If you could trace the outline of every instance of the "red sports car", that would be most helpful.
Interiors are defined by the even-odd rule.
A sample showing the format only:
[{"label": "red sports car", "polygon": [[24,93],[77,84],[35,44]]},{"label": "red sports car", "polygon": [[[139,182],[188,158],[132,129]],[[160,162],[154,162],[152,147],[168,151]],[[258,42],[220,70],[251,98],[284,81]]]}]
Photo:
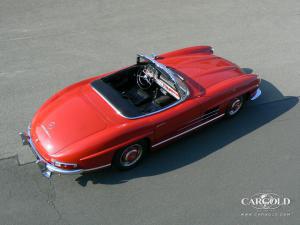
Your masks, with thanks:
[{"label": "red sports car", "polygon": [[43,175],[47,177],[51,176],[52,172],[63,174],[73,174],[113,166],[121,170],[126,170],[134,167],[143,159],[148,151],[156,149],[188,133],[223,117],[232,117],[239,112],[246,100],[253,100],[260,96],[261,92],[259,88],[260,80],[256,74],[248,74],[232,62],[217,56],[213,54],[213,49],[208,46],[194,46],[155,56],[138,55],[136,64],[117,71],[101,75],[78,82],[60,91],[46,101],[36,113],[28,128],[27,132],[20,133],[23,144],[29,144],[36,158]]}]

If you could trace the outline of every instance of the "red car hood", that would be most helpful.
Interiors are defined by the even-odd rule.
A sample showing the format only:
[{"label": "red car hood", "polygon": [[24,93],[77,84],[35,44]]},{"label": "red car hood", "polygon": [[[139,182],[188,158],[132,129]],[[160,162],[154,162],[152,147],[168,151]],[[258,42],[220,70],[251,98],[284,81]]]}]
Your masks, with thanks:
[{"label": "red car hood", "polygon": [[192,54],[170,57],[163,58],[159,61],[167,66],[171,67],[184,74],[195,82],[202,87],[206,89],[226,80],[242,75],[243,73],[237,65],[223,58],[210,54],[198,54]]},{"label": "red car hood", "polygon": [[87,98],[81,91],[81,87],[77,88],[69,88],[66,90],[59,93],[48,100],[38,111],[34,117],[31,126],[31,135],[33,140],[37,145],[41,145],[44,150],[49,154],[54,154],[65,147],[95,133],[103,130],[107,127],[108,123],[102,114],[91,104]]}]

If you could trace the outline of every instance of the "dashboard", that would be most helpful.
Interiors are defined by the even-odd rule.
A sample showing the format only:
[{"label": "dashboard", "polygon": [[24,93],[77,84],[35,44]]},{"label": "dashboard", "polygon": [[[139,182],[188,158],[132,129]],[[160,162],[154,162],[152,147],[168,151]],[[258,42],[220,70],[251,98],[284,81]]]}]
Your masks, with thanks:
[{"label": "dashboard", "polygon": [[144,75],[148,81],[149,82],[153,82],[153,81],[158,85],[165,91],[178,100],[180,99],[180,96],[176,90],[175,86],[174,85],[171,80],[168,80],[168,77],[164,74],[154,67],[151,65],[149,64],[145,66],[143,70]]}]

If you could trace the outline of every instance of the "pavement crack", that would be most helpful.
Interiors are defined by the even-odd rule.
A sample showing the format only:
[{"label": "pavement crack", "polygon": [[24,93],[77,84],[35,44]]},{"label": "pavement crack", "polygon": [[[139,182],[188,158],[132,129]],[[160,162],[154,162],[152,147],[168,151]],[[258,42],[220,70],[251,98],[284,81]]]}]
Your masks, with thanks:
[{"label": "pavement crack", "polygon": [[7,160],[14,159],[18,162],[19,161],[15,158],[19,157],[16,155],[18,154],[11,156],[3,158],[0,158],[0,162],[1,161]]},{"label": "pavement crack", "polygon": [[18,154],[15,154],[15,155],[7,157],[1,158],[0,157],[0,162],[6,160],[10,160],[12,159],[16,161],[18,166],[24,166],[26,165],[35,163],[35,161],[30,162],[26,163],[20,163]]},{"label": "pavement crack", "polygon": [[24,166],[36,163],[36,161],[32,161],[30,162],[23,163],[21,164],[20,162],[19,166]]},{"label": "pavement crack", "polygon": [[18,166],[20,166],[21,165],[19,161],[18,154],[15,154],[15,155],[3,158],[0,158],[0,162],[3,161],[7,160],[11,160],[11,159],[15,160]]},{"label": "pavement crack", "polygon": [[63,218],[61,213],[58,208],[57,208],[55,204],[56,196],[56,191],[55,186],[52,180],[50,178],[49,181],[50,190],[47,195],[47,204],[57,213],[58,217],[57,222],[62,221],[64,222],[62,223],[68,225],[71,223],[69,223],[64,219]]}]

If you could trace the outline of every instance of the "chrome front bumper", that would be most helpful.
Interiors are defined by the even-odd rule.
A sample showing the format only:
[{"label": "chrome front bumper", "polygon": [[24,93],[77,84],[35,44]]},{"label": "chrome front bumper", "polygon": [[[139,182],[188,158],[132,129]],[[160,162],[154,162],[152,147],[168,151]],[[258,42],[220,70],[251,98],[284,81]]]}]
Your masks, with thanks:
[{"label": "chrome front bumper", "polygon": [[262,93],[263,92],[259,89],[261,88],[258,88],[255,93],[251,98],[252,101],[257,99]]},{"label": "chrome front bumper", "polygon": [[31,139],[30,133],[30,129],[29,127],[27,133],[25,132],[20,132],[19,134],[21,138],[23,146],[24,145],[29,145],[32,152],[36,158],[36,163],[40,169],[43,176],[50,178],[53,172],[55,173],[62,174],[78,174],[83,172],[85,170],[80,169],[72,170],[65,170],[57,167],[49,163],[41,157],[34,145]]}]

